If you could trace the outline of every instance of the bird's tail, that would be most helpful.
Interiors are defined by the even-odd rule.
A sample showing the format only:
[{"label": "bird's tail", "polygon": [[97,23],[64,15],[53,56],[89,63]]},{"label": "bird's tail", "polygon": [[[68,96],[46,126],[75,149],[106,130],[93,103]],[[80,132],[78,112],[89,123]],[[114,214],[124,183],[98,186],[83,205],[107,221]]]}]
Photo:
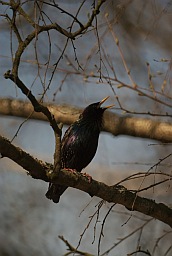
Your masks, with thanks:
[{"label": "bird's tail", "polygon": [[58,203],[60,199],[60,197],[64,192],[67,188],[67,186],[59,185],[51,183],[50,182],[48,190],[46,194],[46,197],[51,200],[55,203]]}]

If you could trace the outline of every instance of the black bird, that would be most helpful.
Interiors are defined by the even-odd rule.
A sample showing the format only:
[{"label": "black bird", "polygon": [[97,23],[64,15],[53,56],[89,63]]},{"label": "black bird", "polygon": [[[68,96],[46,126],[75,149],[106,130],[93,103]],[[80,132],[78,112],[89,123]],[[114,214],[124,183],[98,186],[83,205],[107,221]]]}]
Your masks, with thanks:
[{"label": "black bird", "polygon": [[[105,110],[112,107],[113,105],[102,108],[101,109],[101,105],[110,97],[107,97],[100,101],[101,102],[94,103],[86,107],[80,116],[78,120],[71,125],[66,131],[62,140],[61,153],[61,167],[65,169],[72,169],[78,171],[76,172],[81,172],[91,161],[94,157],[97,149],[99,135],[102,128],[103,122],[103,114]],[[67,188],[67,186],[50,183],[49,188],[46,194],[46,198],[53,200],[54,203],[58,203],[60,198],[60,197]]]}]

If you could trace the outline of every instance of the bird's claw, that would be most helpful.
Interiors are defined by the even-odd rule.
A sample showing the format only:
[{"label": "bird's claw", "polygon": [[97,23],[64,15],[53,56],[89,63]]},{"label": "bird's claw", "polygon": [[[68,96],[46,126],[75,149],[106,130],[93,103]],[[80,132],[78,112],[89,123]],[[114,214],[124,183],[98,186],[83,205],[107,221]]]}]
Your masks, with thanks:
[{"label": "bird's claw", "polygon": [[83,173],[83,176],[87,178],[89,182],[90,184],[92,180],[92,178],[89,174],[85,173]]},{"label": "bird's claw", "polygon": [[71,172],[75,174],[77,172],[76,169],[66,168],[63,169]]}]

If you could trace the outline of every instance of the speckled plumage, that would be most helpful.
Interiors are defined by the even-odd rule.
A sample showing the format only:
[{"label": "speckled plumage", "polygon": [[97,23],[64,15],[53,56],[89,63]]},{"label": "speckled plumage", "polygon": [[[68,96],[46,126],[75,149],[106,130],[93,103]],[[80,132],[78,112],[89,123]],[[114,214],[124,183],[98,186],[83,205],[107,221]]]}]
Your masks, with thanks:
[{"label": "speckled plumage", "polygon": [[[78,120],[70,126],[65,133],[62,140],[61,153],[61,164],[62,168],[71,169],[81,172],[91,161],[94,157],[97,149],[99,135],[102,128],[103,113],[106,109],[112,107],[110,106],[101,109],[101,105],[108,97],[106,98],[99,102],[92,104],[85,108],[83,112],[80,116]],[[67,188],[67,187],[63,185],[59,185],[50,183],[48,191],[46,194],[46,197],[53,200],[53,202],[58,203],[60,198],[60,197]]]}]

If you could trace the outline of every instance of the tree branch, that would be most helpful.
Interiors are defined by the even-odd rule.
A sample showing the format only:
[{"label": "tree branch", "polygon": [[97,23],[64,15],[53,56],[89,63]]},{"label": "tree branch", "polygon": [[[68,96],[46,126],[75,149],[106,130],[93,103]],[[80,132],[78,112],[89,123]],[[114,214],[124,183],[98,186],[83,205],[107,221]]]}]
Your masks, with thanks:
[{"label": "tree branch", "polygon": [[93,10],[89,19],[87,23],[78,30],[71,34],[75,37],[81,34],[87,30],[88,28],[92,26],[92,23],[95,17],[100,13],[100,9],[103,4],[104,3],[108,0],[99,0],[97,3],[97,4]]},{"label": "tree branch", "polygon": [[14,76],[11,72],[10,70],[6,72],[4,76],[6,79],[10,79],[12,81],[19,87],[23,94],[27,96],[27,97],[30,101],[31,102],[35,112],[41,112],[48,120],[53,129],[55,136],[55,144],[54,163],[54,171],[59,171],[61,167],[60,156],[61,158],[61,129],[58,125],[55,119],[53,114],[51,113],[47,107],[38,102],[34,95],[32,93],[19,78],[18,76]]},{"label": "tree branch", "polygon": [[18,76],[16,77],[12,74],[10,70],[4,74],[5,79],[9,79],[15,83],[22,92],[23,94],[27,96],[27,97],[30,101],[31,102],[35,112],[40,112],[44,114],[49,121],[53,129],[56,134],[60,134],[61,136],[61,131],[58,126],[54,117],[51,113],[47,107],[39,103],[35,97],[32,93],[19,78]]},{"label": "tree branch", "polygon": [[103,199],[104,200],[111,203],[111,202],[119,204],[125,206],[128,210],[137,211],[152,217],[161,221],[172,227],[172,211],[169,207],[162,203],[157,203],[153,200],[141,197],[132,192],[128,190],[123,186],[119,185],[109,186],[101,182],[94,180],[90,181],[84,176],[80,173],[73,173],[66,170],[62,170],[58,172],[52,172],[51,165],[46,164],[39,160],[35,159],[20,148],[16,147],[12,144],[4,137],[0,136],[0,152],[3,157],[7,157],[11,159],[17,163],[25,169],[33,178],[64,185],[76,188]]},{"label": "tree branch", "polygon": [[58,236],[59,238],[60,239],[65,243],[68,248],[68,251],[70,251],[63,256],[71,255],[69,254],[73,255],[72,254],[76,255],[89,256],[94,256],[94,255],[87,252],[86,252],[79,250],[71,245],[63,236]]},{"label": "tree branch", "polygon": [[[130,115],[121,116],[107,111],[104,115],[104,131],[112,134],[116,136],[119,135],[124,135],[157,140],[157,141],[168,142],[166,143],[172,142],[172,125],[171,123],[155,121],[147,118],[139,118],[128,116]],[[24,101],[19,100],[5,99],[0,99],[0,114],[3,115],[21,117],[26,118],[31,115],[31,119],[47,121],[47,118],[41,113],[33,112],[33,108],[31,104]],[[82,109],[67,105],[58,105],[48,104],[47,107],[54,117],[57,122],[69,125],[77,120],[82,110]]]},{"label": "tree branch", "polygon": [[5,138],[0,135],[0,152],[2,156],[3,157],[7,157],[15,162],[22,167],[27,171],[28,171],[31,176],[36,179],[40,179],[45,181],[48,182],[48,178],[46,174],[47,169],[48,171],[48,166],[40,160],[37,159],[27,153],[20,148],[13,145],[9,140]]},{"label": "tree branch", "polygon": [[[21,38],[20,38],[17,50],[15,54],[14,62],[13,63],[12,73],[16,78],[18,75],[18,71],[21,57],[26,47],[30,44],[32,40],[38,36],[41,33],[45,31],[56,30],[68,38],[75,40],[75,38],[85,32],[88,28],[92,26],[92,23],[95,17],[99,14],[100,10],[101,7],[106,0],[100,0],[94,8],[90,17],[85,25],[80,26],[80,29],[72,33],[73,32],[68,32],[66,29],[62,28],[59,24],[55,23],[41,26],[40,25],[35,23],[23,9],[18,1],[17,3],[13,0],[11,2],[6,5],[10,5],[13,12],[18,13],[25,18],[25,20],[35,29],[29,34],[28,34],[26,38],[22,41]],[[15,23],[12,23],[12,25],[13,29],[16,34],[16,35],[19,40],[19,36],[18,29]],[[2,3],[5,4],[5,3],[6,2]]]}]

